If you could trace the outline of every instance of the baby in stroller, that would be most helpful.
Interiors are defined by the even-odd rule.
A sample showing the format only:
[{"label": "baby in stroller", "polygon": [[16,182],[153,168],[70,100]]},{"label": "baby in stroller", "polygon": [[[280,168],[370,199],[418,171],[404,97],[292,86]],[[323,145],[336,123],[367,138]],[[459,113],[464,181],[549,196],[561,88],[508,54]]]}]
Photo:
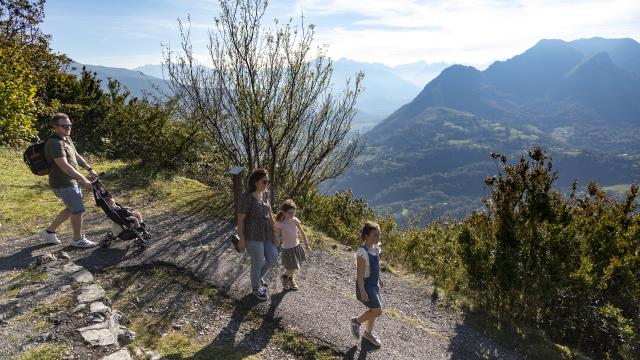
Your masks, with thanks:
[{"label": "baby in stroller", "polygon": [[97,204],[112,222],[111,230],[100,243],[100,247],[104,249],[108,248],[113,240],[117,239],[126,240],[135,240],[135,244],[142,248],[146,248],[151,237],[147,230],[141,214],[136,211],[132,211],[125,207],[117,203],[112,195],[99,180],[95,180],[92,184],[94,197]]},{"label": "baby in stroller", "polygon": [[123,219],[127,221],[133,225],[134,229],[141,231],[145,225],[142,220],[142,216],[140,212],[136,211],[133,212],[117,203],[110,193],[104,197],[104,198],[109,207],[117,214]]}]

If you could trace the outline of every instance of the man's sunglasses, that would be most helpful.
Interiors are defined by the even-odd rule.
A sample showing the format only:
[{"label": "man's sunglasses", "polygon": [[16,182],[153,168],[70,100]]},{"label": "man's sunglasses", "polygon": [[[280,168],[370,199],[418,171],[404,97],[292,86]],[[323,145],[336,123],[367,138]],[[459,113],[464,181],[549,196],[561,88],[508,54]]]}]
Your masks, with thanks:
[{"label": "man's sunglasses", "polygon": [[71,129],[73,125],[71,124],[64,124],[62,125],[58,124],[57,126],[61,127],[65,129]]}]

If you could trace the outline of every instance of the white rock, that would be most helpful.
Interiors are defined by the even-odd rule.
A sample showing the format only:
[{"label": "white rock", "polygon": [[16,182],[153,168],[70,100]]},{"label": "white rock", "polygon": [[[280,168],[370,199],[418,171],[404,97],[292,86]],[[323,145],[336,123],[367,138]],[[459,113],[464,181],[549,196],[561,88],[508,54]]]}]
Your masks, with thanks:
[{"label": "white rock", "polygon": [[108,306],[106,306],[102,301],[98,301],[96,302],[92,302],[90,305],[90,312],[93,313],[106,313],[110,310]]},{"label": "white rock", "polygon": [[63,272],[70,278],[75,282],[84,283],[93,283],[94,279],[93,275],[87,270],[83,267],[77,265],[73,263],[68,263],[63,266]]},{"label": "white rock", "polygon": [[80,289],[80,293],[77,297],[77,301],[80,303],[88,303],[97,301],[105,298],[106,294],[103,288],[98,285],[94,284],[89,284],[84,286]]},{"label": "white rock", "polygon": [[95,346],[104,346],[116,344],[119,330],[119,326],[116,318],[112,316],[104,322],[76,329],[80,333],[84,340]]},{"label": "white rock", "polygon": [[131,356],[126,348],[124,348],[112,354],[101,358],[101,360],[132,360]]},{"label": "white rock", "polygon": [[88,306],[85,304],[80,304],[76,306],[72,311],[72,313],[76,313],[85,309]]},{"label": "white rock", "polygon": [[83,338],[83,339],[92,345],[97,346],[103,346],[112,345],[117,343],[117,336],[109,329],[104,327],[104,323],[100,323],[79,329],[77,329]]},{"label": "white rock", "polygon": [[112,310],[112,313],[115,319],[121,324],[128,325],[130,322],[129,318],[123,313],[119,310],[114,310],[116,309]]},{"label": "white rock", "polygon": [[62,267],[63,272],[66,274],[68,274],[84,269],[83,267],[76,264],[72,262],[71,262],[64,264]]}]

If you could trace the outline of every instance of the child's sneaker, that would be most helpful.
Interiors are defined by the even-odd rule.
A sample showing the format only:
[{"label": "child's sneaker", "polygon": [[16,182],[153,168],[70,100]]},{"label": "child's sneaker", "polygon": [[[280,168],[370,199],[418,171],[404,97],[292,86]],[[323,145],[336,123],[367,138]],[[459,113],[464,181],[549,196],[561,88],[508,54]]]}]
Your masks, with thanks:
[{"label": "child's sneaker", "polygon": [[45,229],[46,230],[42,230],[39,234],[39,237],[44,241],[49,244],[60,244],[61,242],[57,237],[56,233],[50,233]]},{"label": "child's sneaker", "polygon": [[283,290],[288,290],[290,289],[290,285],[288,276],[285,274],[284,273],[281,277],[282,282]]},{"label": "child's sneaker", "polygon": [[83,236],[78,240],[72,242],[71,246],[79,248],[91,248],[96,246],[97,245],[93,242],[87,239],[86,239],[85,235],[81,235]]},{"label": "child's sneaker", "polygon": [[380,339],[376,336],[366,331],[363,334],[363,338],[367,340],[373,345],[377,347],[380,347],[381,345]]},{"label": "child's sneaker", "polygon": [[291,291],[292,290],[298,290],[298,286],[293,277],[289,277],[289,282]]},{"label": "child's sneaker", "polygon": [[258,300],[263,301],[267,300],[267,298],[266,291],[261,287],[252,290],[252,293]]},{"label": "child's sneaker", "polygon": [[352,333],[355,338],[359,338],[360,336],[360,325],[357,321],[357,318],[355,317],[354,316],[351,320],[351,329]]}]

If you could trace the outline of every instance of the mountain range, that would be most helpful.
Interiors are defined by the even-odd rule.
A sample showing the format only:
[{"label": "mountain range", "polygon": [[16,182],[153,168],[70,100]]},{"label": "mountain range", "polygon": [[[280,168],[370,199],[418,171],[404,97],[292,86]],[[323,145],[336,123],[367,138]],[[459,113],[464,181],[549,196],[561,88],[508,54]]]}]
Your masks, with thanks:
[{"label": "mountain range", "polygon": [[80,76],[83,66],[89,71],[96,74],[97,78],[103,82],[101,83],[103,90],[108,90],[108,80],[113,79],[118,81],[130,92],[132,96],[141,97],[145,95],[155,96],[169,93],[169,87],[166,81],[160,78],[135,70],[77,63],[72,61],[69,65],[68,72]]},{"label": "mountain range", "polygon": [[505,61],[497,61],[483,71],[469,66],[455,65],[448,67],[426,85],[415,98],[395,111],[366,134],[368,145],[351,169],[328,188],[332,191],[351,188],[356,196],[363,197],[379,211],[388,211],[396,216],[413,214],[428,208],[434,216],[449,214],[460,217],[480,206],[480,199],[487,191],[483,185],[483,177],[496,173],[496,168],[489,158],[489,152],[499,151],[517,159],[527,148],[539,143],[553,156],[555,168],[559,174],[558,188],[566,188],[575,178],[583,185],[591,179],[615,189],[623,189],[625,184],[640,182],[640,47],[634,39],[612,39],[594,38],[571,41],[542,40],[523,53]]},{"label": "mountain range", "polygon": [[[401,106],[410,101],[419,93],[422,86],[439,74],[441,70],[451,64],[441,62],[432,64],[423,61],[393,67],[377,63],[369,63],[359,62],[347,59],[340,59],[333,62],[332,89],[336,92],[343,91],[347,78],[353,78],[358,71],[366,73],[363,82],[364,90],[361,94],[358,101],[358,112],[352,124],[355,131],[364,132],[370,129]],[[84,65],[91,71],[96,73],[98,78],[103,80],[103,88],[107,89],[108,77],[117,80],[135,96],[139,97],[145,94],[156,95],[169,93],[169,87],[166,80],[167,76],[164,72],[161,64],[148,64],[134,69],[117,68],[94,65]],[[83,64],[71,63],[71,73],[80,74]]]}]

